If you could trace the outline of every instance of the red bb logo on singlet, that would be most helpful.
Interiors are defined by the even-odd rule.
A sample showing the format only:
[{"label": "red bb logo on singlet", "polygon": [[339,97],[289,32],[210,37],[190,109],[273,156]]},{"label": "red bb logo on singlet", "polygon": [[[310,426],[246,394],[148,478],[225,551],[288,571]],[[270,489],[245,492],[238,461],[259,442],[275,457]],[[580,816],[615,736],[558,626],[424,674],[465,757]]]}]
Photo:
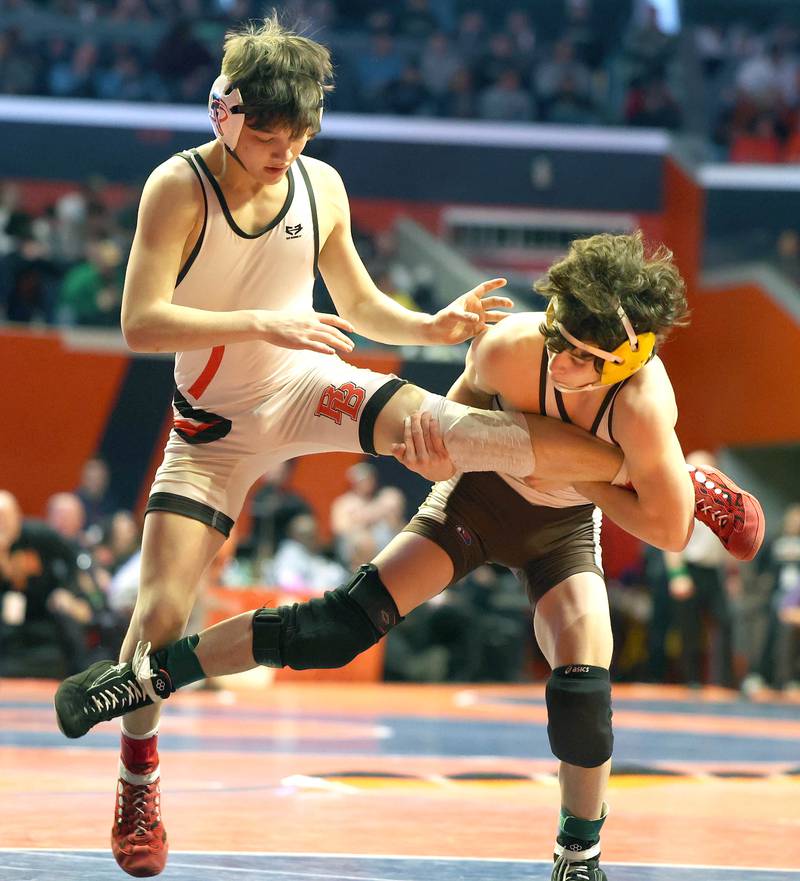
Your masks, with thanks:
[{"label": "red bb logo on singlet", "polygon": [[334,421],[341,426],[343,414],[355,422],[366,397],[366,390],[348,382],[338,387],[331,385],[324,389],[317,406],[314,416],[323,416]]}]

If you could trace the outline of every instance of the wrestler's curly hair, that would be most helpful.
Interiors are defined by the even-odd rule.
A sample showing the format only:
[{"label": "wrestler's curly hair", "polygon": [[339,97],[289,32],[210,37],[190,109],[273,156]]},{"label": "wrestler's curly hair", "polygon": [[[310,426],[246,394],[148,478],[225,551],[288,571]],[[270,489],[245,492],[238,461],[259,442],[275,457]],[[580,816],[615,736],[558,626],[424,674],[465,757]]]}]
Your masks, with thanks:
[{"label": "wrestler's curly hair", "polygon": [[[688,311],[684,281],[673,261],[673,253],[662,245],[648,254],[641,231],[628,235],[600,234],[572,241],[565,257],[551,266],[546,276],[533,286],[544,297],[555,298],[556,318],[573,336],[611,352],[628,338],[616,312],[617,306],[621,304],[637,333],[655,332],[658,346],[667,338],[671,328],[688,324]],[[548,327],[543,321],[540,330],[550,351],[558,352],[571,347],[556,327]]]},{"label": "wrestler's curly hair", "polygon": [[249,21],[225,35],[221,71],[235,87],[240,89],[245,107],[247,124],[256,129],[287,128],[295,138],[309,132],[314,135],[319,131],[323,96],[332,89],[333,70],[329,50],[318,42],[290,30],[281,23],[274,9],[269,17],[260,22]]}]

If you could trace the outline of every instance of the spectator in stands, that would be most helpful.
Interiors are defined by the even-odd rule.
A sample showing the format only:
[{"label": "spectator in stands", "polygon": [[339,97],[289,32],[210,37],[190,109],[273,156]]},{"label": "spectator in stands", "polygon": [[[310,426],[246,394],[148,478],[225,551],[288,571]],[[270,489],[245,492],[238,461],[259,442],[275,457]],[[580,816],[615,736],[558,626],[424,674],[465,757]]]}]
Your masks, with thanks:
[{"label": "spectator in stands", "polygon": [[458,50],[466,65],[471,69],[478,58],[485,50],[488,32],[485,16],[481,11],[474,9],[467,9],[462,14],[458,22],[455,42]]},{"label": "spectator in stands", "polygon": [[[731,688],[735,686],[733,666],[733,615],[731,601],[727,591],[724,567],[731,559],[709,528],[698,521],[686,548],[681,552],[664,552],[669,588],[673,609],[672,616],[681,639],[681,658],[684,681],[691,685],[701,685],[705,680],[703,658],[706,653],[705,646],[710,644],[709,661],[709,682]],[[687,457],[692,461],[716,467],[715,457],[707,451],[694,451]],[[711,639],[704,638],[705,627]]]},{"label": "spectator in stands", "polygon": [[512,41],[515,55],[520,65],[529,65],[535,56],[537,47],[537,36],[528,11],[520,8],[509,10],[505,20],[505,31],[510,37]]},{"label": "spectator in stands", "polygon": [[300,594],[321,594],[326,590],[332,589],[347,580],[349,572],[343,565],[327,557],[322,554],[316,518],[311,514],[299,514],[290,521],[287,527],[287,536],[279,546],[271,565],[265,573],[265,581],[276,585],[287,591]]},{"label": "spectator in stands", "polygon": [[82,98],[90,98],[96,95],[94,83],[95,69],[98,58],[98,47],[94,41],[87,39],[82,42],[69,54],[62,58],[50,69],[49,90],[54,97]]},{"label": "spectator in stands", "polygon": [[26,230],[22,230],[15,248],[0,261],[0,315],[9,321],[28,323],[51,322],[54,318],[58,274],[48,247],[34,237],[31,224]]},{"label": "spectator in stands", "polygon": [[674,40],[660,27],[659,12],[657,6],[647,3],[640,14],[635,14],[623,42],[624,52],[631,66],[632,76],[642,76],[647,77],[658,74],[662,74],[674,51]]},{"label": "spectator in stands", "polygon": [[372,36],[369,50],[358,58],[357,66],[361,95],[362,109],[373,110],[380,105],[380,95],[387,85],[401,77],[405,64],[404,58],[396,47],[393,37],[387,32],[377,32]]},{"label": "spectator in stands", "polygon": [[626,98],[625,117],[627,124],[634,126],[675,129],[681,125],[681,112],[680,107],[663,76],[637,77],[632,81]]},{"label": "spectator in stands", "polygon": [[39,74],[38,60],[35,53],[28,47],[22,45],[18,28],[9,28],[0,32],[0,81],[3,93],[13,95],[26,95],[35,93]]},{"label": "spectator in stands", "polygon": [[600,122],[592,101],[580,91],[576,82],[571,76],[567,75],[562,79],[557,91],[552,97],[547,108],[547,121],[562,124],[594,124]]},{"label": "spectator in stands", "polygon": [[252,499],[251,506],[252,527],[249,542],[239,542],[240,549],[252,557],[255,569],[259,569],[262,562],[273,556],[277,548],[286,537],[288,524],[299,514],[311,514],[311,509],[306,499],[290,489],[288,484],[292,473],[293,461],[277,463],[263,475]]},{"label": "spectator in stands", "polygon": [[376,100],[375,108],[389,114],[406,116],[411,115],[432,115],[435,108],[435,103],[432,95],[423,81],[421,71],[417,65],[408,63],[404,67],[399,77],[386,84]]},{"label": "spectator in stands", "polygon": [[545,113],[562,88],[564,82],[568,80],[577,99],[590,100],[591,78],[588,68],[576,58],[573,45],[567,39],[561,39],[554,45],[551,56],[540,63],[536,68],[534,75],[534,82],[536,95],[543,105]]},{"label": "spectator in stands", "polygon": [[99,69],[96,78],[96,89],[98,98],[110,100],[131,101],[156,101],[165,102],[169,100],[169,93],[158,77],[145,70],[137,54],[132,47],[125,45],[114,46],[110,58],[110,64]]},{"label": "spectator in stands", "polygon": [[0,676],[60,677],[67,671],[77,671],[89,662],[86,640],[86,628],[92,619],[92,607],[76,586],[77,566],[74,548],[51,528],[40,521],[24,519],[14,495],[0,489]]},{"label": "spectator in stands", "polygon": [[86,528],[103,526],[105,520],[116,510],[116,503],[110,491],[110,471],[107,463],[101,456],[93,456],[85,462],[81,472],[80,482],[74,493],[83,504]]},{"label": "spectator in stands", "polygon": [[785,510],[780,534],[765,545],[757,560],[760,576],[768,582],[767,629],[760,657],[753,671],[743,680],[742,691],[749,696],[766,685],[788,690],[800,689],[800,504],[792,504]]},{"label": "spectator in stands", "polygon": [[480,118],[490,120],[529,121],[536,118],[536,110],[533,99],[529,91],[523,88],[519,72],[513,68],[508,68],[499,75],[496,82],[482,90],[478,96],[477,109]]},{"label": "spectator in stands", "polygon": [[86,259],[68,271],[63,280],[59,300],[59,314],[62,321],[69,324],[110,327],[119,327],[124,271],[122,254],[118,245],[111,238],[87,243]]},{"label": "spectator in stands", "polygon": [[797,63],[778,45],[759,46],[756,53],[745,59],[736,75],[736,84],[740,94],[752,100],[761,110],[775,110],[781,101],[791,106],[797,100]]},{"label": "spectator in stands", "polygon": [[441,102],[447,92],[453,78],[462,67],[463,61],[461,56],[454,48],[447,34],[441,31],[436,31],[429,37],[421,54],[420,61],[420,68],[423,82],[432,96]]},{"label": "spectator in stands", "polygon": [[429,0],[405,0],[403,8],[399,13],[396,22],[396,31],[398,36],[420,41],[425,40],[441,26],[430,6]]},{"label": "spectator in stands", "polygon": [[394,487],[387,487],[379,491],[377,471],[369,462],[361,462],[349,468],[346,475],[350,486],[349,490],[334,500],[331,506],[331,527],[338,556],[345,561],[350,557],[349,543],[353,535],[363,530],[370,532],[378,548],[383,548],[405,523],[402,517],[405,513],[402,493]]},{"label": "spectator in stands", "polygon": [[509,34],[504,32],[494,32],[489,39],[488,44],[485,50],[472,65],[473,80],[479,91],[496,85],[498,81],[507,71],[511,70],[521,73],[522,66],[518,58],[513,40]]},{"label": "spectator in stands", "polygon": [[[561,37],[570,43],[574,49],[575,58],[593,72],[600,71],[605,59],[605,51],[602,23],[598,20],[590,0],[568,0],[565,4],[566,20]],[[606,29],[614,25],[605,21]]]},{"label": "spectator in stands", "polygon": [[113,514],[108,521],[106,531],[101,543],[101,547],[95,548],[95,557],[112,576],[120,570],[141,548],[141,526],[131,511],[120,509]]},{"label": "spectator in stands", "polygon": [[155,51],[152,61],[152,67],[162,78],[173,100],[180,100],[193,97],[184,82],[193,79],[204,82],[206,93],[210,81],[214,79],[214,60],[205,45],[195,37],[192,20],[189,18],[179,17],[165,34]]}]

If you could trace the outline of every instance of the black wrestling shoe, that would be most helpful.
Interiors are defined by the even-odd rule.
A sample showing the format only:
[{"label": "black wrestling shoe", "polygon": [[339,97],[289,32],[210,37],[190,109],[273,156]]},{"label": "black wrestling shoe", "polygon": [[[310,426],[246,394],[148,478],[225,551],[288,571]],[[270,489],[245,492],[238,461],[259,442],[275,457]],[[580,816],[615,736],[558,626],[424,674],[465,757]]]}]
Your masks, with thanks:
[{"label": "black wrestling shoe", "polygon": [[98,723],[122,716],[132,711],[159,701],[170,695],[174,689],[165,670],[152,671],[149,652],[151,644],[139,642],[131,661],[117,664],[110,660],[97,662],[84,671],[68,678],[61,683],[54,697],[54,704],[59,728],[68,738],[77,738],[82,736]]},{"label": "black wrestling shoe", "polygon": [[567,860],[564,854],[556,857],[553,871],[551,877],[551,881],[607,881],[607,876],[599,865],[599,854],[588,859]]}]

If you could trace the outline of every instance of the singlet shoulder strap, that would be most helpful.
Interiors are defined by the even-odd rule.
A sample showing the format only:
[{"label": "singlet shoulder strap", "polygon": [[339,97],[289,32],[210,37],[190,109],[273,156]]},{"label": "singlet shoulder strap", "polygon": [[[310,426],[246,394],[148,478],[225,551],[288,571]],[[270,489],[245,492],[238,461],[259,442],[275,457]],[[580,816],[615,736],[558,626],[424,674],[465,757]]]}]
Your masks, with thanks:
[{"label": "singlet shoulder strap", "polygon": [[203,198],[204,208],[204,213],[203,224],[197,240],[191,252],[180,270],[176,280],[175,287],[179,285],[188,272],[198,255],[202,246],[206,231],[208,219],[208,201],[205,188],[199,171],[190,154],[186,152],[181,152],[176,154],[186,161],[196,176],[198,180]]},{"label": "singlet shoulder strap", "polygon": [[566,409],[562,394],[558,389],[554,388],[554,394],[560,417],[565,423],[572,424],[572,421]]},{"label": "singlet shoulder strap", "polygon": [[546,404],[547,392],[547,352],[546,347],[543,347],[540,369],[539,386],[539,410],[541,415],[547,415],[547,408]]},{"label": "singlet shoulder strap", "polygon": [[299,169],[308,193],[309,202],[313,225],[314,256],[313,267],[313,272],[315,278],[318,273],[318,262],[320,245],[319,238],[319,228],[316,202],[313,188],[308,173],[302,160],[298,156],[296,163]]},{"label": "singlet shoulder strap", "polygon": [[620,390],[630,381],[630,376],[616,386],[612,396],[608,413],[608,418],[607,425],[609,437],[613,444],[617,444],[613,432],[613,421],[614,407]]},{"label": "singlet shoulder strap", "polygon": [[600,405],[590,431],[591,435],[596,435],[604,414],[616,396],[620,386],[619,383],[609,388]]}]

